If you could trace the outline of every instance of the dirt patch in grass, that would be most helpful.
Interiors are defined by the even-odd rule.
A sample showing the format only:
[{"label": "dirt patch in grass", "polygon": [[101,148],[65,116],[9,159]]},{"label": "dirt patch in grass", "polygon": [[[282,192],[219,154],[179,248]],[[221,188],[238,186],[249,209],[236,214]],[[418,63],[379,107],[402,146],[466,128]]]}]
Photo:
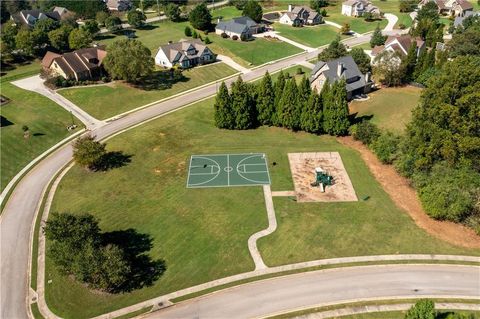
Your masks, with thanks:
[{"label": "dirt patch in grass", "polygon": [[397,173],[393,166],[382,164],[372,152],[364,145],[360,141],[355,141],[350,137],[337,138],[339,142],[358,151],[372,173],[397,206],[407,212],[417,225],[435,237],[456,245],[469,248],[480,248],[480,237],[471,229],[456,223],[451,222],[434,220],[425,213],[415,191],[410,185],[408,180]]},{"label": "dirt patch in grass", "polygon": [[[289,153],[288,155],[292,176],[294,181],[296,197],[298,202],[327,202],[350,201],[357,201],[357,197],[351,181],[346,171],[339,153],[337,152],[311,152],[309,153]],[[319,186],[312,186],[311,184],[315,179],[315,168],[319,167],[332,176],[334,181],[333,185],[324,187],[326,191],[322,192]]]}]

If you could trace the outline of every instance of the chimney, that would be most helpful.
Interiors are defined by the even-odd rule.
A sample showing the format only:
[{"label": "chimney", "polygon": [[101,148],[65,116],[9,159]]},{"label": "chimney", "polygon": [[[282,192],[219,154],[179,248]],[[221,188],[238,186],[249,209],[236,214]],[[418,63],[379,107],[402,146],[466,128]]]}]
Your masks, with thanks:
[{"label": "chimney", "polygon": [[292,10],[292,4],[289,4],[288,7],[288,12],[291,12]]},{"label": "chimney", "polygon": [[337,76],[340,77],[341,77],[343,70],[343,63],[338,63],[337,68]]}]

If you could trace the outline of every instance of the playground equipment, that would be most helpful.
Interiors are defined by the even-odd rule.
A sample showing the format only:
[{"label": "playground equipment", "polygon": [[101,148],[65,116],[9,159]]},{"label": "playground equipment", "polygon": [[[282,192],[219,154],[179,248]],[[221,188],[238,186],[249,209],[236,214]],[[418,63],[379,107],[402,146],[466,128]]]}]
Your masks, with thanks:
[{"label": "playground equipment", "polygon": [[316,167],[314,171],[315,175],[315,181],[310,185],[314,187],[315,187],[319,186],[322,193],[325,191],[325,186],[329,186],[333,185],[333,177],[329,175],[326,171],[319,167]]}]

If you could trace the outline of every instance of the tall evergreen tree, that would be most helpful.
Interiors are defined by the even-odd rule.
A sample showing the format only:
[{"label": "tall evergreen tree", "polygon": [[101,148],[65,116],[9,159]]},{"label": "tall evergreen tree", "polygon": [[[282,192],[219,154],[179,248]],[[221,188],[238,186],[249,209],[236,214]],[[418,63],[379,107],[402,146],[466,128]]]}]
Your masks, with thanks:
[{"label": "tall evergreen tree", "polygon": [[298,97],[299,96],[296,82],[293,77],[286,82],[282,97],[280,101],[280,106],[278,116],[279,122],[285,127],[294,130],[298,130],[300,127],[300,114],[298,113],[299,109],[298,104],[299,106],[300,101]]},{"label": "tall evergreen tree", "polygon": [[349,113],[347,99],[347,95],[345,86],[346,84],[344,80],[340,80],[342,81],[337,81],[331,85],[326,96],[326,100],[324,102],[324,128],[325,132],[331,135],[343,135],[347,134],[350,125],[348,117]]},{"label": "tall evergreen tree", "polygon": [[426,58],[427,60],[427,50],[425,49],[423,50],[422,50],[417,60],[417,61],[414,72],[413,73],[413,78],[416,79],[423,73],[423,63],[424,65]]},{"label": "tall evergreen tree", "polygon": [[340,42],[340,36],[337,36],[336,39],[331,42],[328,47],[318,54],[318,59],[322,61],[327,61],[345,56],[348,54],[347,50],[344,44]]},{"label": "tall evergreen tree", "polygon": [[322,101],[320,96],[315,90],[311,91],[311,92],[306,104],[301,114],[300,125],[302,130],[312,133],[321,133],[323,128],[323,110]]},{"label": "tall evergreen tree", "polygon": [[273,118],[275,111],[275,97],[274,90],[270,74],[267,71],[258,87],[257,109],[258,117],[257,116],[258,122],[262,125],[273,125]]},{"label": "tall evergreen tree", "polygon": [[235,118],[235,129],[245,129],[254,128],[256,121],[256,112],[254,103],[252,98],[249,93],[249,89],[240,76],[232,85],[231,94],[232,103],[232,107]]},{"label": "tall evergreen tree", "polygon": [[310,83],[307,77],[304,75],[301,80],[299,86],[298,84],[299,97],[300,103],[303,107],[306,104],[309,98],[311,91]]},{"label": "tall evergreen tree", "polygon": [[407,83],[413,80],[413,73],[414,73],[417,61],[417,48],[415,43],[412,43],[407,53],[407,55],[403,60],[402,58],[402,62],[405,66],[401,69],[404,70],[404,74],[402,82]]},{"label": "tall evergreen tree", "polygon": [[285,87],[286,79],[285,74],[281,70],[274,85],[274,96],[275,94],[274,101],[275,101],[274,106],[274,112],[272,120],[272,124],[275,125],[281,126],[282,124],[279,118],[278,117],[280,106],[280,101],[282,97],[284,88]]},{"label": "tall evergreen tree", "polygon": [[214,107],[215,111],[214,116],[215,124],[218,128],[222,128],[231,129],[235,127],[231,98],[229,94],[228,89],[225,83],[226,82],[222,82],[218,93],[215,100]]},{"label": "tall evergreen tree", "polygon": [[370,41],[370,45],[372,48],[376,46],[380,46],[384,44],[387,38],[386,36],[383,36],[380,28],[378,24],[377,25],[377,26],[373,33]]}]

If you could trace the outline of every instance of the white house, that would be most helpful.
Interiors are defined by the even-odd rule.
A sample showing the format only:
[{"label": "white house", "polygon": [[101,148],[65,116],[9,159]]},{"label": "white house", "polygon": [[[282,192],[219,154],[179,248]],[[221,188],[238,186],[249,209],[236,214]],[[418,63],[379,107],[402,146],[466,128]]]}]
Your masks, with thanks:
[{"label": "white house", "polygon": [[429,2],[435,2],[438,8],[438,13],[448,15],[453,15],[459,17],[464,16],[468,12],[473,11],[473,6],[469,1],[465,0],[422,0],[418,5],[419,9]]},{"label": "white house", "polygon": [[348,0],[342,3],[342,15],[357,17],[361,16],[365,13],[369,12],[375,15],[380,15],[380,11],[378,7],[372,5],[369,1],[365,0]]},{"label": "white house", "polygon": [[171,43],[160,47],[155,57],[155,64],[168,68],[178,65],[183,68],[189,68],[198,65],[210,63],[216,61],[216,56],[209,48],[199,41],[183,41],[176,43]]},{"label": "white house", "polygon": [[310,25],[314,25],[319,24],[323,22],[323,17],[319,13],[312,9],[308,7],[304,6],[294,6],[289,3],[288,11],[282,14],[279,20],[280,23],[285,24],[297,26]]}]

